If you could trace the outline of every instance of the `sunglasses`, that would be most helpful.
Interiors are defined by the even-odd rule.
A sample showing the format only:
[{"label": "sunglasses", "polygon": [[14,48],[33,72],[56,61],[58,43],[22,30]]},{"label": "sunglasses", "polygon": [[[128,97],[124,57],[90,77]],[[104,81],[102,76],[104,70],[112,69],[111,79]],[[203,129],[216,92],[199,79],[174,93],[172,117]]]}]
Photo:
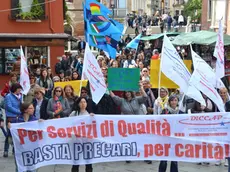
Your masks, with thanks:
[{"label": "sunglasses", "polygon": [[83,93],[88,93],[86,92],[80,92]]},{"label": "sunglasses", "polygon": [[60,90],[55,90],[55,92],[63,92]]},{"label": "sunglasses", "polygon": [[145,71],[142,72],[149,72],[145,70]]}]

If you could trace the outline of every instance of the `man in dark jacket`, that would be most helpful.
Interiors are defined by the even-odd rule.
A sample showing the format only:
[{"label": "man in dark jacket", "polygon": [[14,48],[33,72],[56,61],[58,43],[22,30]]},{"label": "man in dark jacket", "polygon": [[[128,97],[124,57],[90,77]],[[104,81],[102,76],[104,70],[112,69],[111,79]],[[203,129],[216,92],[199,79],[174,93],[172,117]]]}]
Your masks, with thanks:
[{"label": "man in dark jacket", "polygon": [[86,43],[87,42],[83,41],[80,37],[79,40],[78,45],[78,49],[81,53],[82,49],[85,49]]},{"label": "man in dark jacket", "polygon": [[45,97],[44,98],[45,92],[44,88],[37,88],[35,91],[35,98],[34,98],[32,103],[33,103],[35,109],[34,114],[34,116],[38,119],[42,119],[46,120],[50,118],[49,117],[47,113],[48,98],[47,100]]},{"label": "man in dark jacket", "polygon": [[132,39],[129,34],[128,34],[125,40],[126,45],[127,44],[132,41]]}]

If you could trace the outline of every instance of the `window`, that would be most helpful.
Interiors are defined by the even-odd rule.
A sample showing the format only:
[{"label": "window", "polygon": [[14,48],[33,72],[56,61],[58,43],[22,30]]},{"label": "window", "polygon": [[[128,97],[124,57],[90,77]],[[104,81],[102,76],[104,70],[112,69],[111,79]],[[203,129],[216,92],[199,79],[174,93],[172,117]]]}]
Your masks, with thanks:
[{"label": "window", "polygon": [[39,20],[45,19],[45,1],[47,0],[11,0],[11,8],[14,9],[16,8],[18,10],[11,10],[11,18],[13,19],[17,19],[28,20],[41,19]]},{"label": "window", "polygon": [[0,48],[0,74],[4,74],[4,73],[8,74],[13,71],[19,72],[20,70],[20,49],[18,48]]},{"label": "window", "polygon": [[208,0],[208,11],[207,9],[208,13],[208,20],[211,20],[212,16],[212,0]]},{"label": "window", "polygon": [[[15,72],[20,73],[20,48],[0,48],[0,74],[9,74],[14,71]],[[31,71],[34,71],[35,68],[42,65],[47,65],[48,63],[48,47],[24,47],[24,53],[26,54],[28,65]]]}]

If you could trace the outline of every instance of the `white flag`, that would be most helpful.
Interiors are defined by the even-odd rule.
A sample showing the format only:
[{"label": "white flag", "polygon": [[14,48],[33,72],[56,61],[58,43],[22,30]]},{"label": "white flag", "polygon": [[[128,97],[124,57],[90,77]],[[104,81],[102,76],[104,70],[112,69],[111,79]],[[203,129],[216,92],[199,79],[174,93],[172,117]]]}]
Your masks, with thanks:
[{"label": "white flag", "polygon": [[101,70],[99,65],[95,57],[91,51],[87,42],[86,45],[84,59],[83,65],[82,78],[83,80],[88,79],[90,84],[90,88],[92,95],[92,99],[97,105],[105,93],[107,88],[105,82],[104,77]]},{"label": "white flag", "polygon": [[191,85],[195,86],[195,87],[208,97],[216,104],[218,108],[221,112],[225,112],[225,109],[223,101],[217,91],[214,87],[212,83],[208,82],[210,81],[206,79],[207,77],[206,72],[204,70],[200,70],[200,65],[198,65],[198,67],[193,73],[190,80]]},{"label": "white flag", "polygon": [[28,91],[29,93],[30,87],[30,82],[28,69],[27,65],[27,61],[24,55],[23,50],[21,45],[20,50],[21,59],[20,70],[20,85],[22,86],[23,90],[22,89],[22,94],[27,95]]},{"label": "white flag", "polygon": [[200,68],[199,69],[203,71],[205,71],[207,79],[206,77],[206,79],[210,82],[212,83],[215,88],[225,88],[225,86],[220,78],[217,78],[215,73],[213,69],[212,70],[211,66],[206,63],[197,53],[192,50],[192,46],[191,49],[192,58],[193,62],[194,70],[198,68],[198,64]]},{"label": "white flag", "polygon": [[213,56],[215,56],[217,58],[216,63],[216,74],[217,78],[221,78],[225,76],[225,71],[224,54],[224,46],[223,33],[222,18],[219,22],[219,27],[217,36],[217,40]]},{"label": "white flag", "polygon": [[172,44],[166,35],[165,35],[162,49],[161,62],[160,67],[162,72],[171,80],[179,86],[182,92],[197,101],[203,105],[206,105],[204,100],[200,92],[194,87],[190,85],[189,81],[191,77],[191,75],[189,71],[185,65],[181,58]]}]

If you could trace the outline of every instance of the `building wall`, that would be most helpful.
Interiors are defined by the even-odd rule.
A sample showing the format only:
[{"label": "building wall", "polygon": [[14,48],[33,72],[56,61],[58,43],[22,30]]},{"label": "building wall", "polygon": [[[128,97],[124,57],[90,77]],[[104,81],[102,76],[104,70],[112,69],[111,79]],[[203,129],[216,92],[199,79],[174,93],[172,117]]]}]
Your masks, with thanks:
[{"label": "building wall", "polygon": [[[1,12],[0,15],[0,19],[1,23],[5,23],[0,26],[0,33],[63,33],[64,31],[63,24],[63,6],[62,1],[58,0],[48,4],[46,4],[46,16],[49,18],[46,20],[42,20],[42,22],[33,23],[29,22],[17,22],[14,20],[9,19],[11,15],[11,11]],[[9,0],[5,1],[1,1],[1,4],[0,9],[10,9],[11,7],[11,2],[12,1]],[[57,10],[57,9],[61,9],[62,10]]]},{"label": "building wall", "polygon": [[83,11],[82,4],[83,0],[73,0],[73,3],[69,3],[67,2],[68,9],[68,13],[70,16],[71,20],[71,24],[74,30],[73,32],[73,36],[76,36],[74,37],[81,35],[79,36],[84,35],[84,28],[83,15]]},{"label": "building wall", "polygon": [[[46,8],[45,12],[47,17],[47,19],[40,22],[16,22],[16,20],[11,19],[11,11],[7,11],[3,12],[0,13],[0,20],[2,24],[0,28],[0,33],[62,33],[64,32],[63,21],[63,2],[62,0],[58,0],[51,3],[46,4]],[[63,47],[62,45],[52,46],[50,48],[50,64],[54,72],[54,67],[57,61],[57,57],[62,55],[64,52],[64,40],[63,42]],[[11,1],[9,0],[3,1],[1,1],[0,10],[9,9],[11,9]],[[2,88],[5,82],[9,80],[9,75],[1,75],[1,78],[0,89]],[[4,45],[3,47],[7,46],[8,45]]]},{"label": "building wall", "polygon": [[227,15],[226,19],[227,17],[226,21],[226,25],[227,29],[226,30],[226,34],[229,34],[230,36],[230,0],[228,0],[228,6],[227,11]]},{"label": "building wall", "polygon": [[202,10],[201,25],[201,29],[204,30],[209,30],[211,25],[211,22],[212,21],[208,20],[208,7],[207,3],[208,5],[208,0],[202,0]]}]

